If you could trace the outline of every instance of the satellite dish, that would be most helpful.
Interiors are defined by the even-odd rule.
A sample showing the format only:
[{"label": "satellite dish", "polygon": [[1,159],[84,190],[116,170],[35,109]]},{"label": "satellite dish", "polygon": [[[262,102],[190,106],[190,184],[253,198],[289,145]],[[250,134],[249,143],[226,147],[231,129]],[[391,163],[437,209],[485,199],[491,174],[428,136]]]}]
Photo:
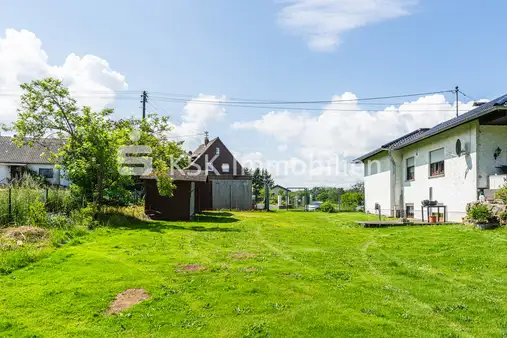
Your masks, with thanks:
[{"label": "satellite dish", "polygon": [[462,147],[460,139],[459,138],[456,142],[456,153],[458,157],[460,157],[462,153]]}]

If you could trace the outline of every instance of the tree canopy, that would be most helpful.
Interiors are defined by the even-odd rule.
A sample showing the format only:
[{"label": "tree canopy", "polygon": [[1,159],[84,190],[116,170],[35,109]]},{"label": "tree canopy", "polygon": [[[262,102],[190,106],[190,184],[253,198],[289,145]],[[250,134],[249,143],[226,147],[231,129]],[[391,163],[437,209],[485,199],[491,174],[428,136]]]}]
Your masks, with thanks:
[{"label": "tree canopy", "polygon": [[[121,174],[126,161],[120,157],[122,147],[138,145],[149,147],[151,154],[142,154],[140,158],[154,157],[152,165],[155,172],[160,175],[161,193],[170,196],[173,188],[168,175],[168,169],[177,165],[184,165],[187,159],[180,144],[168,140],[164,135],[170,128],[167,117],[159,117],[154,114],[145,119],[133,119],[115,121],[112,119],[113,109],[106,109],[96,112],[89,107],[80,107],[60,80],[47,78],[20,85],[23,91],[18,112],[18,118],[11,128],[16,133],[14,140],[19,147],[36,143],[47,145],[48,139],[56,137],[65,140],[64,145],[54,152],[48,150],[45,156],[51,162],[63,168],[66,176],[72,183],[72,188],[89,201],[95,202],[99,205],[104,204],[108,197],[120,196],[128,193],[133,184],[132,176]],[[139,137],[132,138],[133,132]],[[123,154],[128,157],[133,154]]]}]

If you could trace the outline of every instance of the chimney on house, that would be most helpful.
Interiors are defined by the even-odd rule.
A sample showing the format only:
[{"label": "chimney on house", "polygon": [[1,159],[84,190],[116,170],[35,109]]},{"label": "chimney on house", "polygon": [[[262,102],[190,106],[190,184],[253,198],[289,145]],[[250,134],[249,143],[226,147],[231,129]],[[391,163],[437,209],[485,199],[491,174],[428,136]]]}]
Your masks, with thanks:
[{"label": "chimney on house", "polygon": [[204,134],[205,134],[204,143],[205,146],[208,145],[209,141],[208,134],[207,130]]}]

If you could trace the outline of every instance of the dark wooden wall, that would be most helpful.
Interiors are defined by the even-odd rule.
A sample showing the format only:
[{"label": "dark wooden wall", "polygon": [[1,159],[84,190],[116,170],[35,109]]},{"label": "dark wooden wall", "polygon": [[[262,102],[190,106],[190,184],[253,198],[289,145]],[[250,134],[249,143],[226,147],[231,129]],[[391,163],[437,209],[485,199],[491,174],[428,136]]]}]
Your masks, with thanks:
[{"label": "dark wooden wall", "polygon": [[167,220],[171,221],[176,220],[190,220],[190,204],[191,182],[185,181],[180,181],[174,182],[176,188],[172,197],[161,196],[159,193],[156,180],[152,179],[147,179],[145,182],[145,211],[152,219],[161,220]]}]

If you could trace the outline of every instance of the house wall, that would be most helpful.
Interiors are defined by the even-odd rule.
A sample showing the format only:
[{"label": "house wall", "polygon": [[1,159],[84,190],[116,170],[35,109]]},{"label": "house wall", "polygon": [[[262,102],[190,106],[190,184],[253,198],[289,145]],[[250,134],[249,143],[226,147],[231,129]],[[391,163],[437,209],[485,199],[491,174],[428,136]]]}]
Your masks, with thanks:
[{"label": "house wall", "polygon": [[54,168],[54,165],[48,164],[31,164],[26,166],[31,170],[36,171],[34,172],[39,173],[39,169],[43,168],[44,169],[53,169],[53,179],[48,179],[49,184],[64,186],[69,186],[70,182],[64,177],[65,172],[63,170]]},{"label": "house wall", "polygon": [[[478,183],[477,185],[479,189],[489,189],[489,176],[497,174],[504,174],[501,170],[496,168],[496,166],[507,165],[507,126],[483,125],[478,126],[477,141],[477,148],[478,166],[477,179]],[[494,155],[495,151],[498,147],[502,150],[499,157],[495,160]]]},{"label": "house wall", "polygon": [[[30,164],[26,167],[33,171],[38,173],[40,168],[49,169],[53,169],[54,174],[52,179],[48,179],[48,182],[51,184],[63,186],[69,186],[70,182],[64,177],[65,172],[63,170],[55,169],[54,165],[48,164]],[[11,178],[10,169],[11,164],[0,164],[0,184],[6,183]]]},{"label": "house wall", "polygon": [[[431,186],[433,193],[432,199],[447,206],[447,216],[449,221],[461,221],[461,217],[466,216],[466,204],[477,199],[477,136],[476,132],[478,124],[474,121],[400,150],[403,170],[403,197],[404,207],[410,203],[414,205],[415,219],[421,219],[421,202],[430,198],[429,191]],[[439,177],[429,177],[429,152],[444,147],[445,161],[445,176]],[[411,181],[406,181],[406,158],[415,157],[415,179]],[[457,138],[461,140],[463,147],[467,147],[470,153],[468,156],[456,157],[455,148]]]},{"label": "house wall", "polygon": [[[237,161],[233,155],[223,143],[220,139],[216,139],[210,146],[195,162],[189,169],[195,170],[196,169],[207,170],[206,165],[206,156],[208,162],[212,162],[217,171],[219,175],[243,175],[243,169],[241,165]],[[222,168],[222,164],[229,164],[229,172],[224,171]],[[219,148],[219,156],[216,155],[216,148]],[[209,171],[210,175],[216,175],[213,171]],[[215,155],[218,158],[214,159]]]},{"label": "house wall", "polygon": [[10,173],[9,166],[5,165],[0,165],[0,184],[4,184],[7,183],[7,180],[10,179]]},{"label": "house wall", "polygon": [[375,206],[376,203],[380,204],[381,208],[381,213],[386,216],[391,216],[392,210],[392,188],[391,183],[392,179],[391,170],[391,162],[386,151],[367,160],[364,165],[365,179],[364,177],[365,191],[365,212],[372,213],[377,213]]}]

